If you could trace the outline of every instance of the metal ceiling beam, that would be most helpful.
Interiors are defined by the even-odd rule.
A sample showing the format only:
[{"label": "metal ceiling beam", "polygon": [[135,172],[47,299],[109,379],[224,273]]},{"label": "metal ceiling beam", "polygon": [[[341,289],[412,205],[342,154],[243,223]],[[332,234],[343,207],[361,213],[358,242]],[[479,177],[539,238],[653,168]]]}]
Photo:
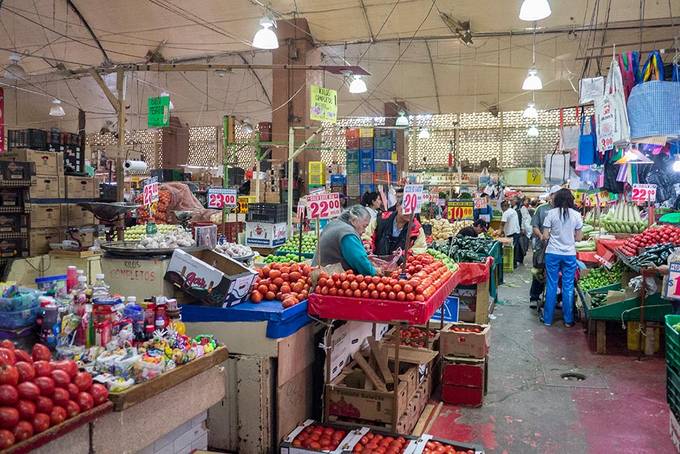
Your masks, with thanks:
[{"label": "metal ceiling beam", "polygon": [[366,24],[369,33],[370,43],[374,43],[375,41],[375,36],[372,29],[364,0],[359,0],[359,1]]},{"label": "metal ceiling beam", "polygon": [[111,61],[106,51],[91,27],[90,26],[72,0],[66,0],[68,5],[75,13],[91,36],[102,53],[104,58],[105,63],[109,63]]},{"label": "metal ceiling beam", "polygon": [[432,74],[433,82],[433,86],[435,94],[435,97],[437,105],[437,113],[441,115],[441,108],[438,88],[436,75],[434,65],[430,48],[429,43],[425,40],[425,45],[430,64]]},{"label": "metal ceiling beam", "polygon": [[[256,72],[255,70],[251,68],[250,71],[256,79],[260,86],[269,104],[269,105],[273,107],[271,98],[266,89],[260,77]],[[249,64],[246,58],[241,54],[239,54],[240,59],[242,60],[244,64]]]},{"label": "metal ceiling beam", "polygon": [[[327,71],[336,74],[341,74],[348,72],[359,75],[371,75],[360,66],[310,65],[268,64],[250,64],[246,62],[245,64],[214,64],[210,63],[206,64],[190,63],[183,64],[171,63],[132,63],[118,64],[114,66],[103,66],[95,69],[100,73],[107,74],[115,72],[119,69],[126,71],[135,71],[142,72],[146,71],[167,72],[225,71],[240,70],[288,70],[311,71]],[[71,74],[85,74],[90,72],[91,68],[82,68],[78,69],[70,70]]]}]

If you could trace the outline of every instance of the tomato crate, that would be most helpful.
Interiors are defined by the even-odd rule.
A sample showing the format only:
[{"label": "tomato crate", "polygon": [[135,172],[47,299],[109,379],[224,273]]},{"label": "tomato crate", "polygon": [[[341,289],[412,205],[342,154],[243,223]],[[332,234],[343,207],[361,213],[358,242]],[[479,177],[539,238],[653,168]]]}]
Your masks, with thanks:
[{"label": "tomato crate", "polygon": [[440,332],[440,351],[443,356],[448,356],[477,358],[481,359],[487,356],[489,350],[490,340],[490,325],[459,322],[448,325],[446,329]]},{"label": "tomato crate", "polygon": [[[339,452],[350,451],[369,430],[368,428],[359,427],[357,428],[350,428],[332,424],[315,422],[314,420],[309,419],[294,429],[280,444],[280,454],[311,454],[325,452]],[[321,443],[326,433],[329,439],[327,443]],[[313,441],[314,433],[319,433],[318,439]]]}]

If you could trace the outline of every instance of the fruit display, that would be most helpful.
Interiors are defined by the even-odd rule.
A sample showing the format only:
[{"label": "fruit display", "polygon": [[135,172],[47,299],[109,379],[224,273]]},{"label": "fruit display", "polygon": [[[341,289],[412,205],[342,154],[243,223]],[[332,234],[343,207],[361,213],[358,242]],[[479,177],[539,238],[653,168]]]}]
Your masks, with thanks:
[{"label": "fruit display", "polygon": [[406,265],[407,279],[398,279],[401,269],[395,271],[391,276],[371,276],[355,275],[351,270],[341,273],[328,274],[321,272],[314,292],[323,295],[374,299],[378,300],[415,301],[422,302],[430,298],[453,275],[443,262],[436,260],[428,253],[409,257]]},{"label": "fruit display", "polygon": [[432,219],[423,221],[423,225],[432,225],[432,235],[433,240],[446,240],[451,237],[456,235],[462,228],[470,226],[474,223],[469,220],[459,220],[452,222],[446,219]]},{"label": "fruit display", "polygon": [[635,205],[620,201],[610,209],[606,215],[600,218],[600,225],[606,229],[609,233],[637,233],[642,232],[647,224],[647,221],[641,219],[639,210]]},{"label": "fruit display", "polygon": [[663,243],[670,243],[676,246],[680,246],[680,227],[666,225],[662,226],[652,226],[640,234],[628,239],[620,249],[625,254],[629,256],[633,256],[638,254],[640,248],[643,248]]},{"label": "fruit display", "polygon": [[272,263],[286,263],[293,262],[300,263],[306,260],[305,256],[301,257],[296,253],[290,253],[283,255],[279,255],[271,254],[267,256],[262,260],[267,264]]},{"label": "fruit display", "polygon": [[180,228],[178,228],[166,233],[158,233],[154,235],[145,236],[141,238],[136,246],[137,249],[173,249],[179,247],[186,247],[195,246],[195,241],[192,236],[191,233]]},{"label": "fruit display", "polygon": [[[316,252],[317,242],[316,234],[312,232],[313,233],[303,233],[302,238],[302,253],[308,255],[312,255]],[[299,234],[295,233],[281,246],[276,250],[280,253],[293,253],[297,254],[299,249]]]},{"label": "fruit display", "polygon": [[36,344],[31,353],[17,349],[11,341],[5,340],[0,345],[0,448],[5,449],[48,429],[106,402],[109,394],[106,387],[93,381],[92,376],[87,372],[79,371],[75,362],[70,360],[52,361],[50,349],[41,344]]},{"label": "fruit display", "polygon": [[[160,188],[158,192],[159,198],[153,215],[154,221],[158,224],[164,224],[168,222],[168,208],[172,200],[172,196],[170,192]],[[145,223],[151,218],[148,208],[149,207],[143,206],[143,195],[140,194],[135,198],[134,202],[141,205],[137,210],[137,214],[138,222]]]},{"label": "fruit display", "polygon": [[338,429],[318,424],[311,424],[303,429],[291,442],[292,447],[297,448],[303,448],[318,451],[328,452],[336,450],[347,434],[347,430]]},{"label": "fruit display", "polygon": [[590,290],[605,287],[620,282],[622,278],[624,267],[621,263],[617,262],[610,270],[604,267],[590,269],[587,275],[579,279],[578,284],[582,291],[586,292]]},{"label": "fruit display", "polygon": [[[124,231],[124,236],[126,241],[138,241],[147,236],[146,231],[146,224],[134,225],[136,226],[127,227]],[[167,234],[176,231],[180,226],[169,224],[157,224],[157,230],[158,234]]]},{"label": "fruit display", "polygon": [[458,447],[437,441],[431,441],[427,442],[423,451],[421,453],[426,454],[475,454],[475,450],[471,449],[461,448],[456,448]]},{"label": "fruit display", "polygon": [[491,250],[495,243],[494,239],[479,237],[455,237],[448,241],[437,241],[432,244],[432,249],[448,255],[452,260],[459,263],[464,262],[483,262],[490,256]]},{"label": "fruit display", "polygon": [[426,252],[431,255],[436,259],[442,261],[451,271],[455,271],[458,269],[458,265],[446,254],[430,248]]},{"label": "fruit display", "polygon": [[395,436],[385,435],[371,431],[363,436],[353,448],[352,453],[382,453],[399,454],[404,453],[410,441],[402,436]]},{"label": "fruit display", "polygon": [[253,252],[251,248],[247,246],[234,243],[225,242],[223,243],[219,243],[215,246],[214,250],[219,253],[236,259],[241,258],[252,256]]},{"label": "fruit display", "polygon": [[291,263],[272,263],[271,266],[265,266],[259,269],[250,298],[251,302],[258,303],[264,300],[270,301],[275,300],[281,301],[284,308],[287,308],[297,304],[307,298],[312,280],[310,276],[311,271],[311,267],[305,264]]}]

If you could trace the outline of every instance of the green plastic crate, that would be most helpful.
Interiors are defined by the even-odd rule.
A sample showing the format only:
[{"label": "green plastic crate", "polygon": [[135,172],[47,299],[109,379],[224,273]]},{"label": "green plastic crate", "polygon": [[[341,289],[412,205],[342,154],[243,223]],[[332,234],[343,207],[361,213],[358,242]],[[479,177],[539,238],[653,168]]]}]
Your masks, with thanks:
[{"label": "green plastic crate", "polygon": [[670,409],[676,417],[676,418],[680,418],[680,376],[677,371],[667,366],[667,400]]},{"label": "green plastic crate", "polygon": [[669,314],[664,317],[665,319],[666,361],[669,368],[673,368],[675,371],[680,372],[680,334],[672,326],[680,322],[680,315]]}]

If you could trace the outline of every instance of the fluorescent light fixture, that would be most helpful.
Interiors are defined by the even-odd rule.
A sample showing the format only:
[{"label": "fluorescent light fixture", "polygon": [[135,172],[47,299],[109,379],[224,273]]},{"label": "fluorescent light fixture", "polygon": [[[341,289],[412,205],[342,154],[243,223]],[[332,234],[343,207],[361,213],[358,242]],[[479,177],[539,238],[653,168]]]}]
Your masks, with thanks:
[{"label": "fluorescent light fixture", "polygon": [[272,28],[275,24],[271,18],[264,16],[259,22],[262,27],[255,35],[253,41],[253,47],[260,49],[270,50],[279,48],[278,38]]},{"label": "fluorescent light fixture", "polygon": [[27,79],[28,75],[23,67],[19,64],[21,60],[21,56],[15,53],[12,53],[9,58],[10,64],[5,67],[4,77],[8,80],[12,80],[14,81]]},{"label": "fluorescent light fixture", "polygon": [[349,92],[353,94],[359,94],[364,93],[367,91],[367,87],[365,82],[363,80],[360,75],[355,75],[349,87]]},{"label": "fluorescent light fixture", "polygon": [[401,111],[403,112],[399,112],[399,115],[395,122],[395,126],[407,127],[409,125],[409,121],[407,117],[405,116],[405,112]]},{"label": "fluorescent light fixture", "polygon": [[[162,93],[161,91],[160,97],[166,97],[170,98],[170,95],[168,92],[164,91]],[[174,110],[174,105],[171,99],[170,99],[169,106],[169,110]]]},{"label": "fluorescent light fixture", "polygon": [[523,118],[530,119],[537,119],[538,117],[538,112],[533,102],[529,102],[527,107],[524,111],[523,114]]},{"label": "fluorescent light fixture", "polygon": [[523,0],[519,14],[519,18],[522,20],[531,22],[545,19],[551,15],[551,9],[547,0]]},{"label": "fluorescent light fixture", "polygon": [[60,117],[61,117],[65,116],[65,112],[62,106],[61,105],[61,101],[55,98],[52,102],[49,113],[49,116]]},{"label": "fluorescent light fixture", "polygon": [[542,82],[535,67],[529,68],[528,74],[526,78],[523,83],[522,88],[524,90],[532,90],[530,91],[538,90],[542,90],[543,87]]},{"label": "fluorescent light fixture", "polygon": [[529,127],[527,131],[527,136],[530,137],[537,137],[539,136],[539,132],[538,128],[534,125],[533,125]]},{"label": "fluorescent light fixture", "polygon": [[421,128],[419,132],[418,137],[420,139],[429,139],[430,137],[430,133],[428,128]]}]

